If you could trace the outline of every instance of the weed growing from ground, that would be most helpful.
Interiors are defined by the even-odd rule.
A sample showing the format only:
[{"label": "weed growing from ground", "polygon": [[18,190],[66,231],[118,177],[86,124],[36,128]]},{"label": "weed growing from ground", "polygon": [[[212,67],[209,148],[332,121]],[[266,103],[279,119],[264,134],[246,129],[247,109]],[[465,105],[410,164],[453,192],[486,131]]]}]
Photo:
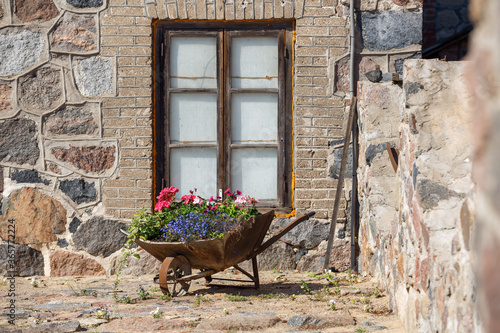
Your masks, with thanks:
[{"label": "weed growing from ground", "polygon": [[153,317],[157,319],[162,317],[164,312],[159,309],[159,307],[157,307],[156,310],[151,311],[150,313]]},{"label": "weed growing from ground", "polygon": [[333,299],[329,301],[328,304],[329,308],[333,311],[337,310],[336,305],[334,300]]},{"label": "weed growing from ground", "polygon": [[245,296],[241,296],[240,294],[236,295],[230,294],[225,294],[225,297],[230,301],[235,302],[246,301],[249,299]]},{"label": "weed growing from ground", "polygon": [[150,296],[149,292],[146,291],[142,286],[143,285],[139,285],[138,293],[141,300],[144,300],[150,298]]},{"label": "weed growing from ground", "polygon": [[212,299],[208,297],[204,297],[201,295],[196,295],[196,297],[194,303],[194,307],[198,307],[200,306],[202,302],[212,302]]},{"label": "weed growing from ground", "polygon": [[165,294],[163,294],[158,297],[162,300],[168,301],[172,299],[172,296],[167,294],[167,295]]},{"label": "weed growing from ground", "polygon": [[307,285],[305,281],[303,280],[301,280],[301,294],[312,294],[311,290],[310,289]]}]

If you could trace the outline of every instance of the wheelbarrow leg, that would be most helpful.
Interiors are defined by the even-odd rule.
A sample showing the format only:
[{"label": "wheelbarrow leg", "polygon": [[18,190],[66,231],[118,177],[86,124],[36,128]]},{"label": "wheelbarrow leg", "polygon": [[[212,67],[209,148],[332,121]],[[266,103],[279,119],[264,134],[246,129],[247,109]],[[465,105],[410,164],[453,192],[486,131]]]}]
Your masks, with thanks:
[{"label": "wheelbarrow leg", "polygon": [[255,287],[257,289],[261,288],[260,287],[259,275],[258,270],[257,257],[256,256],[252,258],[253,275],[254,279]]}]

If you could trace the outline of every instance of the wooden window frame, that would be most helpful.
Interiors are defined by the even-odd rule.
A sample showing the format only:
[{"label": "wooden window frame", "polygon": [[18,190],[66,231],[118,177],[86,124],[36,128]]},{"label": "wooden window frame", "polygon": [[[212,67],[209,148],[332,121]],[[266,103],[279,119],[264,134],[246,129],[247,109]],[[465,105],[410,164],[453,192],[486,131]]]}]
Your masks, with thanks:
[{"label": "wooden window frame", "polygon": [[[289,212],[292,207],[292,161],[293,137],[292,122],[293,116],[292,87],[293,65],[292,56],[294,20],[264,20],[250,22],[198,21],[157,21],[154,25],[154,131],[154,171],[153,192],[155,197],[163,187],[169,186],[170,166],[168,157],[172,148],[217,148],[217,188],[223,190],[229,187],[231,170],[231,150],[235,148],[278,148],[277,200],[266,200],[259,203],[259,208],[273,208],[283,212]],[[232,38],[242,36],[276,36],[282,52],[278,52],[279,75],[278,73],[278,89],[231,88],[231,71],[230,62]],[[217,88],[170,88],[169,68],[170,58],[169,38],[180,36],[215,36],[217,40]],[[168,99],[172,92],[217,93],[217,144],[170,144],[169,124],[170,116]],[[233,93],[278,93],[278,144],[231,144],[231,97]]]}]

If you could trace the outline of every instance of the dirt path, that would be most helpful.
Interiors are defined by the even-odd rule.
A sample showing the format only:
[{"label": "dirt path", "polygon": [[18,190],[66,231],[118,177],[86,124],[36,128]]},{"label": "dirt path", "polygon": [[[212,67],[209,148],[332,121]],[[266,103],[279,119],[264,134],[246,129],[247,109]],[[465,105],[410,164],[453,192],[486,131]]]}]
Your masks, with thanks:
[{"label": "dirt path", "polygon": [[[332,274],[328,276],[311,276],[313,274],[275,271],[261,273],[261,289],[239,288],[240,282],[213,281],[210,286],[205,286],[204,279],[193,281],[187,295],[166,300],[152,280],[152,275],[138,277],[123,276],[119,285],[119,297],[131,303],[118,303],[114,301],[112,287],[115,277],[37,278],[38,287],[31,286],[31,280],[17,278],[15,284],[15,306],[16,314],[15,325],[9,325],[9,306],[12,298],[8,296],[9,284],[0,286],[0,302],[3,314],[0,318],[0,331],[37,332],[71,332],[80,330],[92,332],[235,332],[239,331],[274,332],[308,331],[321,332],[368,332],[375,331],[396,333],[405,331],[395,315],[388,308],[388,296],[371,283],[355,276],[344,273]],[[235,271],[227,270],[214,276],[242,280],[247,278]],[[148,297],[141,300],[139,292],[141,286]]]}]

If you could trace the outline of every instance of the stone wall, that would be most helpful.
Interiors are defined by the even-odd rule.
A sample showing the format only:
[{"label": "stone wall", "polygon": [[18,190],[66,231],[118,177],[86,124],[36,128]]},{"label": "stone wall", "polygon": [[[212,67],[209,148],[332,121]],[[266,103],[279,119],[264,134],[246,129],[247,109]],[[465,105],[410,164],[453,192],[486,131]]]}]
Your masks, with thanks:
[{"label": "stone wall", "polygon": [[497,165],[500,160],[499,150],[500,140],[500,113],[499,106],[500,87],[498,83],[500,79],[500,41],[499,37],[500,25],[498,18],[500,14],[500,2],[492,0],[474,1],[470,4],[471,17],[474,21],[475,27],[471,41],[467,74],[473,96],[473,132],[474,154],[473,177],[477,185],[476,199],[477,203],[475,228],[477,241],[474,248],[477,260],[478,297],[480,306],[480,312],[483,316],[485,332],[497,332],[500,325],[500,309],[498,301],[500,294],[499,284],[500,278],[500,170]]},{"label": "stone wall", "polygon": [[[348,50],[347,8],[335,0],[282,1],[276,0],[237,1],[91,0],[1,0],[0,5],[0,166],[2,177],[2,214],[0,218],[0,237],[5,240],[8,221],[14,219],[16,224],[19,261],[34,263],[19,270],[18,275],[71,275],[111,273],[124,238],[117,231],[142,207],[152,207],[153,148],[152,113],[152,43],[153,21],[178,19],[213,20],[295,19],[294,128],[295,137],[294,166],[295,180],[294,205],[297,214],[312,210],[317,212],[317,219],[305,226],[299,239],[275,245],[286,253],[291,268],[295,268],[300,258],[310,250],[309,259],[320,257],[316,253],[327,236],[326,228],[332,211],[336,180],[329,175],[329,142],[342,137],[345,106],[345,92],[337,88],[334,72]],[[311,239],[311,233],[321,240],[304,243],[304,239]],[[264,268],[276,266],[276,260],[267,264]]]},{"label": "stone wall", "polygon": [[[480,327],[475,301],[474,258],[472,253],[474,225],[472,215],[475,209],[471,168],[472,161],[470,95],[464,73],[465,64],[430,60],[409,60],[405,62],[403,85],[363,83],[359,85],[358,95],[360,99],[360,161],[359,175],[362,218],[360,230],[361,264],[364,273],[374,276],[389,291],[392,307],[397,310],[408,332],[471,332]],[[397,172],[393,168],[389,155],[399,151]],[[387,150],[387,143],[395,149]]]}]

